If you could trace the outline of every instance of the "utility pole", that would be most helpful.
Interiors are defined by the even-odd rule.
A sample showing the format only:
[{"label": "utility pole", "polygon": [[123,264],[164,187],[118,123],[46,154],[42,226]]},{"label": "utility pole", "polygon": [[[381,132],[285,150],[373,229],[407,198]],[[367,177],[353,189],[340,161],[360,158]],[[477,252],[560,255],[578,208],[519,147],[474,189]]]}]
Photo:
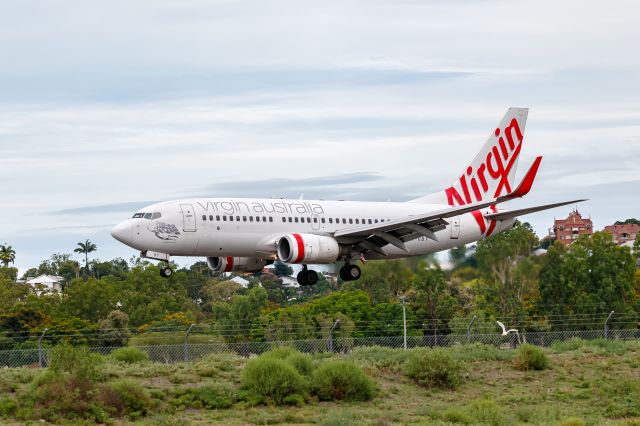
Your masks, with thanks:
[{"label": "utility pole", "polygon": [[403,312],[403,331],[404,339],[403,344],[404,350],[407,350],[407,331],[406,316],[405,295],[401,296],[401,297]]}]

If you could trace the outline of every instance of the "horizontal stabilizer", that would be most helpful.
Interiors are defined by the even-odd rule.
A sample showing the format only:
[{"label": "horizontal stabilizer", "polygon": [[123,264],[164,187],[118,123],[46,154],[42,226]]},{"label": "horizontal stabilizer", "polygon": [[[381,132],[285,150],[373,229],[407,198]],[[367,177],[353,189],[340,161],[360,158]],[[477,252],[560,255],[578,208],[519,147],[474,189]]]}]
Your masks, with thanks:
[{"label": "horizontal stabilizer", "polygon": [[588,201],[585,199],[578,199],[580,200],[575,200],[551,204],[520,209],[488,214],[484,215],[485,218],[489,220],[502,220],[509,219],[528,214],[558,207],[570,204],[574,204],[579,202]]}]

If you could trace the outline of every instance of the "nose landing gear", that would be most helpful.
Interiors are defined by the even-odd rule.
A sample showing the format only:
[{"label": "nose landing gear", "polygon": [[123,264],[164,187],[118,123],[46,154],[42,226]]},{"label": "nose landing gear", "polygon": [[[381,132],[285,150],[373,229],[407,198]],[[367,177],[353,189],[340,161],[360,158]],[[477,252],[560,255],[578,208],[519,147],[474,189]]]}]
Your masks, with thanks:
[{"label": "nose landing gear", "polygon": [[309,270],[306,265],[303,265],[303,270],[298,273],[297,278],[298,283],[302,286],[310,286],[316,284],[318,280],[318,276],[317,271]]}]

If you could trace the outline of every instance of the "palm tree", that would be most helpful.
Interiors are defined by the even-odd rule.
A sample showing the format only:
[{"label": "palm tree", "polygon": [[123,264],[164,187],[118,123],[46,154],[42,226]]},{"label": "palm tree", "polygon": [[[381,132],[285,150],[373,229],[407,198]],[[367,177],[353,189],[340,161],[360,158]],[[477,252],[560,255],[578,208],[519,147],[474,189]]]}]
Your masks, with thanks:
[{"label": "palm tree", "polygon": [[88,266],[88,254],[97,250],[97,246],[87,239],[84,243],[80,242],[78,244],[78,248],[74,249],[74,252],[85,254],[85,268],[87,272],[89,271]]},{"label": "palm tree", "polygon": [[0,245],[0,262],[2,262],[3,266],[7,268],[10,263],[14,263],[15,259],[15,254],[16,254],[15,250],[13,250],[11,246],[9,246],[5,243],[4,245]]}]

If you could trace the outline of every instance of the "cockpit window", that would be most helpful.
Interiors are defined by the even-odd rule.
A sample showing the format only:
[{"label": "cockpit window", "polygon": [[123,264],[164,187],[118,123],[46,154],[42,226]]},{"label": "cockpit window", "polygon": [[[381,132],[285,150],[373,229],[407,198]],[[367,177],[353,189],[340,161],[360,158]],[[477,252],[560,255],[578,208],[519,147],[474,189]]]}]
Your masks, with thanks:
[{"label": "cockpit window", "polygon": [[144,217],[145,214],[143,213],[135,213],[133,216],[133,218],[140,218]]},{"label": "cockpit window", "polygon": [[153,220],[158,219],[161,217],[161,213],[159,212],[154,212],[152,215],[151,219]]},{"label": "cockpit window", "polygon": [[152,213],[145,213],[144,216],[145,219],[151,219],[152,217]]}]

